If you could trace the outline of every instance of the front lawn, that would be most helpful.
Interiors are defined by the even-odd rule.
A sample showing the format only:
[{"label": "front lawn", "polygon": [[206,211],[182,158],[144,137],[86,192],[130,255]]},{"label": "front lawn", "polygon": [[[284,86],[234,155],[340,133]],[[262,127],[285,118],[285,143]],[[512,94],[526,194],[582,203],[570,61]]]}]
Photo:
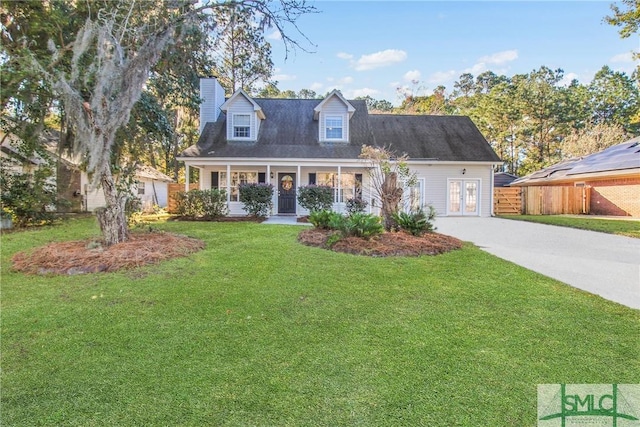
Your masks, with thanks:
[{"label": "front lawn", "polygon": [[423,426],[536,426],[536,385],[546,383],[640,383],[639,340],[640,312],[586,293],[498,259],[470,245],[444,255],[401,258],[372,258],[343,254],[298,244],[296,237],[302,227],[245,223],[159,223],[156,227],[205,240],[206,250],[154,266],[120,272],[69,276],[27,276],[10,271],[10,258],[16,251],[36,247],[53,240],[85,239],[99,234],[93,220],[81,220],[56,227],[2,235],[2,335],[1,424],[9,426]]},{"label": "front lawn", "polygon": [[587,230],[627,236],[630,237],[640,238],[640,220],[634,220],[591,218],[588,216],[579,217],[575,216],[551,215],[505,215],[500,218],[527,221]]}]

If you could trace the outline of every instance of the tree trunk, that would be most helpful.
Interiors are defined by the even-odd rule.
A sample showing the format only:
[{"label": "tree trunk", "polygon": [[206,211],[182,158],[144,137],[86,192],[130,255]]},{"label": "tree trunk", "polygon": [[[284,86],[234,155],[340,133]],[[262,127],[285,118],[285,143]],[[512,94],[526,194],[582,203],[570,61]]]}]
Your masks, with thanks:
[{"label": "tree trunk", "polygon": [[106,203],[105,207],[96,209],[97,218],[103,237],[105,245],[108,246],[126,241],[128,237],[128,225],[125,211],[126,197],[118,193],[114,178],[108,166],[101,168],[102,177],[101,182]]},{"label": "tree trunk", "polygon": [[394,216],[398,211],[398,206],[401,200],[403,189],[397,187],[397,173],[391,173],[386,175],[382,187],[382,198],[381,202],[382,204],[381,208],[385,230],[389,231],[396,228],[396,222]]}]

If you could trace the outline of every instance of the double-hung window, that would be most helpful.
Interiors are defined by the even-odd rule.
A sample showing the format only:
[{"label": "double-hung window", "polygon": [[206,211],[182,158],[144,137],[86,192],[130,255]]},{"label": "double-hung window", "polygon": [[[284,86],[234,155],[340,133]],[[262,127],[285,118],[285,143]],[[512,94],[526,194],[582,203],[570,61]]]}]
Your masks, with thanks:
[{"label": "double-hung window", "polygon": [[317,185],[329,186],[333,189],[334,195],[334,203],[342,203],[357,197],[361,197],[362,174],[346,173],[342,173],[340,176],[340,186],[338,186],[338,173],[323,173],[321,172],[316,174],[316,179]]},{"label": "double-hung window", "polygon": [[337,140],[343,140],[343,116],[326,116],[325,121],[325,139],[330,140],[334,139]]},{"label": "double-hung window", "polygon": [[[258,183],[259,173],[257,172],[231,172],[230,177],[230,201],[235,202],[239,201],[239,184]],[[226,189],[227,181],[227,173],[223,171],[219,173],[219,188]]]},{"label": "double-hung window", "polygon": [[405,186],[404,191],[403,203],[404,205],[404,210],[408,212],[416,212],[419,210],[424,208],[424,189],[425,183],[424,178],[418,178],[413,186]]},{"label": "double-hung window", "polygon": [[251,121],[249,114],[233,114],[233,137],[236,138],[243,138],[243,139],[251,137],[250,126]]}]

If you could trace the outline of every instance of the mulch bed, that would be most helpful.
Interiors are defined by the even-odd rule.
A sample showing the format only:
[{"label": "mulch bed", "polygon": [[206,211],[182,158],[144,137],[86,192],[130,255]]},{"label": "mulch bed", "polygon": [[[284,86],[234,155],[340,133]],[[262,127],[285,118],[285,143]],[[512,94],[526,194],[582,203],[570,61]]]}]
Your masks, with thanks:
[{"label": "mulch bed", "polygon": [[403,232],[386,232],[368,240],[356,237],[350,237],[342,238],[335,243],[331,247],[327,246],[327,238],[337,232],[330,230],[325,230],[313,228],[305,230],[299,233],[298,240],[305,245],[319,247],[339,252],[375,257],[402,256],[436,255],[459,249],[463,246],[463,242],[457,238],[437,233],[426,233],[419,237]]},{"label": "mulch bed", "polygon": [[27,253],[23,252],[16,253],[12,258],[14,270],[32,274],[46,274],[69,275],[100,272],[109,272],[152,264],[168,259],[185,256],[203,249],[205,245],[203,241],[176,234],[154,232],[150,233],[132,233],[127,241],[104,248],[98,241],[91,240],[51,243]]}]

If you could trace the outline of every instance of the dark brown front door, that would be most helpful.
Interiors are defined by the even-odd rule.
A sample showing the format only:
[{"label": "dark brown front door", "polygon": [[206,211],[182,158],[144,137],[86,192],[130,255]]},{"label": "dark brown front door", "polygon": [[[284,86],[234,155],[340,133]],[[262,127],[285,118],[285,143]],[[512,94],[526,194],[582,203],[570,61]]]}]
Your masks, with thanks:
[{"label": "dark brown front door", "polygon": [[293,173],[278,173],[278,214],[296,213],[296,175]]}]

